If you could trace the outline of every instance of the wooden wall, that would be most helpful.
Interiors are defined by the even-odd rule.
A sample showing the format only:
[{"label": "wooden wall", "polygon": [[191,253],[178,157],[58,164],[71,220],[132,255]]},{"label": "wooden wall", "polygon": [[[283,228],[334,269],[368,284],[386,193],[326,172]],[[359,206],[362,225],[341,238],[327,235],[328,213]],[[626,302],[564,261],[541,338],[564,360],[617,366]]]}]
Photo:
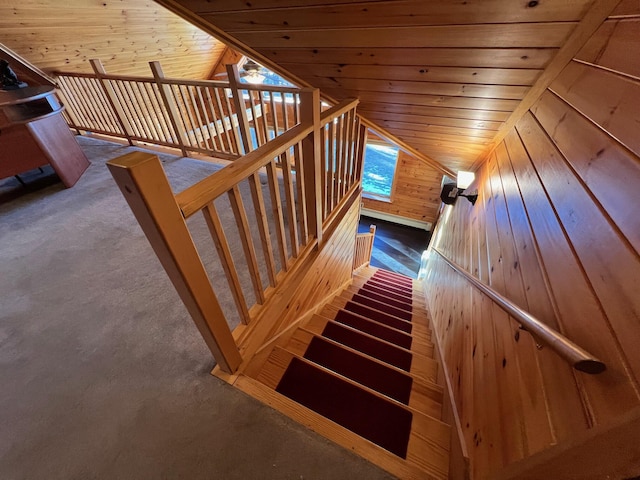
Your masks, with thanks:
[{"label": "wooden wall", "polygon": [[[434,251],[429,257],[429,274],[425,287],[448,369],[475,479],[492,478],[501,468],[554,446],[568,445],[591,432],[597,432],[618,421],[624,415],[637,414],[640,403],[640,147],[640,3],[625,1],[589,40],[477,172],[476,183],[480,195],[475,207],[461,197],[455,206],[446,207],[433,240],[435,246],[486,283],[608,364],[606,373],[594,377],[574,371],[547,347],[538,350],[530,335],[519,330],[517,324],[446,265]],[[621,478],[640,474],[640,466],[629,459],[638,456],[640,433],[636,433],[624,451],[578,450],[555,459],[578,478]],[[510,478],[568,478],[563,474],[540,471],[523,461]]]},{"label": "wooden wall", "polygon": [[370,198],[363,198],[363,204],[365,208],[388,214],[399,216],[423,222],[435,223],[439,206],[439,198],[441,187],[442,174],[423,162],[400,150],[398,158],[394,183],[390,201],[381,201]]},{"label": "wooden wall", "polygon": [[53,0],[3,0],[0,4],[0,41],[38,67],[48,73],[57,70],[77,72],[90,72],[89,59],[100,58],[109,73],[151,76],[147,62],[161,60],[166,76],[200,79],[207,78],[217,59],[224,49],[223,44],[151,0],[67,0],[62,2]]}]

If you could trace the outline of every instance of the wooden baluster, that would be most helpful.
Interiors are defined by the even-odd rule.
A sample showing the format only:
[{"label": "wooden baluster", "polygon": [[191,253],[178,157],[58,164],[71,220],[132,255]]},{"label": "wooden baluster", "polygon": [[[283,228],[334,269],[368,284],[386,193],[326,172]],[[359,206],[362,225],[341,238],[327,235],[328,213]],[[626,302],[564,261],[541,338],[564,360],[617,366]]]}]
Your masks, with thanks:
[{"label": "wooden baluster", "polygon": [[305,89],[300,94],[300,121],[306,125],[312,125],[313,129],[308,136],[304,138],[302,143],[304,168],[305,197],[308,229],[309,235],[316,238],[319,246],[322,244],[322,207],[321,174],[320,141],[320,93],[318,89]]},{"label": "wooden baluster", "polygon": [[349,151],[348,155],[349,161],[349,166],[348,189],[355,183],[355,160],[356,154],[357,132],[357,126],[358,118],[356,114],[356,109],[352,110],[352,115],[349,132]]},{"label": "wooden baluster", "polygon": [[172,139],[172,131],[170,121],[167,114],[165,114],[165,108],[160,95],[158,85],[154,83],[151,83],[147,85],[151,92],[150,97],[153,109],[154,109],[158,123],[163,133],[165,143],[175,143]]},{"label": "wooden baluster", "polygon": [[291,166],[291,156],[290,149],[289,147],[281,157],[281,161],[283,176],[283,181],[287,207],[287,214],[289,221],[289,233],[291,244],[291,250],[293,258],[297,258],[299,253],[299,238],[297,224],[297,219],[293,184]]},{"label": "wooden baluster", "polygon": [[[120,129],[116,123],[114,130],[109,120],[111,116],[108,114],[112,112],[107,108],[93,108],[94,111],[97,117],[96,122],[100,129],[104,131],[117,133]],[[99,80],[94,81],[85,77],[84,81],[86,88],[94,99],[93,104],[104,105],[100,100],[103,100],[105,96],[103,91],[98,84]]]},{"label": "wooden baluster", "polygon": [[264,254],[270,285],[275,287],[277,283],[276,276],[275,263],[269,230],[266,210],[259,176],[257,173],[250,176],[248,180],[250,187],[253,203]]},{"label": "wooden baluster", "polygon": [[328,213],[331,213],[337,204],[336,197],[336,179],[337,175],[336,166],[336,130],[334,121],[332,120],[329,124],[329,138],[328,142],[330,186],[329,187],[330,192],[329,205],[329,209]]},{"label": "wooden baluster", "polygon": [[296,204],[298,213],[298,218],[300,229],[300,237],[301,245],[306,245],[308,241],[308,221],[306,201],[306,192],[304,170],[304,157],[301,142],[300,142],[293,146],[296,173],[295,177],[296,181],[297,200]]},{"label": "wooden baluster", "polygon": [[327,139],[327,130],[326,126],[322,126],[320,130],[320,139],[321,151],[320,155],[321,163],[321,190],[323,198],[322,201],[322,220],[326,219],[328,210],[327,203],[328,198],[329,198],[327,189],[328,185],[327,149],[326,145]]},{"label": "wooden baluster", "polygon": [[[231,104],[230,104],[228,96],[224,93],[226,89],[222,89],[226,103],[227,109],[225,113],[220,97],[220,89],[215,87],[214,92],[216,100],[216,104],[220,113],[220,119],[223,130],[228,143],[229,151],[235,154],[240,155],[242,151],[242,144],[236,130],[233,125]],[[227,122],[229,123],[227,128]],[[231,137],[233,137],[233,142],[231,138]]]},{"label": "wooden baluster", "polygon": [[210,135],[207,127],[209,126],[202,120],[201,109],[203,103],[200,97],[200,104],[194,94],[194,90],[198,90],[197,86],[186,87],[189,94],[189,98],[191,102],[191,108],[188,110],[194,112],[194,116],[197,121],[197,125],[193,132],[197,141],[197,136],[196,132],[199,132],[201,139],[198,143],[200,147],[210,151],[213,147],[209,147],[205,132]]},{"label": "wooden baluster", "polygon": [[336,205],[342,198],[342,173],[343,167],[342,154],[343,150],[342,145],[342,135],[344,124],[344,114],[337,118],[336,135],[336,150],[335,154],[336,158]]},{"label": "wooden baluster", "polygon": [[240,316],[241,322],[247,325],[250,321],[250,316],[242,288],[225,233],[219,216],[213,202],[202,210],[205,219],[213,240],[230,287],[232,295]]},{"label": "wooden baluster", "polygon": [[62,76],[58,76],[57,79],[59,86],[58,94],[60,95],[62,101],[67,107],[62,113],[67,116],[67,120],[71,127],[75,129],[78,135],[82,135],[80,128],[82,122],[78,119],[79,112],[75,104],[75,99],[72,100],[73,96],[73,91],[68,86],[66,82],[66,78]]},{"label": "wooden baluster", "polygon": [[152,133],[152,136],[155,141],[161,142],[162,138],[160,130],[157,125],[154,117],[154,113],[153,108],[149,108],[150,99],[146,86],[147,84],[144,82],[136,82],[136,84],[141,102],[140,106],[144,110],[145,118],[147,124],[149,129]]},{"label": "wooden baluster", "polygon": [[83,84],[79,78],[74,77],[70,77],[70,83],[73,84],[74,88],[77,93],[77,98],[78,102],[82,109],[82,114],[85,124],[92,128],[95,128],[93,117],[92,110],[90,106],[87,102],[87,96],[84,90]]},{"label": "wooden baluster", "polygon": [[251,233],[242,199],[238,185],[235,185],[228,193],[229,198],[236,222],[243,247],[251,280],[253,285],[257,303],[262,305],[265,300],[263,288],[259,271],[255,249]]},{"label": "wooden baluster", "polygon": [[[238,122],[238,127],[240,134],[241,143],[245,154],[250,152],[252,149],[252,143],[248,118],[242,92],[239,87],[240,83],[240,79],[237,64],[226,65],[230,88]],[[232,118],[231,113],[228,117]]]},{"label": "wooden baluster", "polygon": [[123,111],[127,118],[131,129],[132,137],[140,139],[144,137],[144,136],[137,122],[137,117],[131,107],[131,102],[128,93],[125,88],[122,81],[110,80],[105,81],[112,86],[113,90],[116,94],[119,102],[122,106]]},{"label": "wooden baluster", "polygon": [[[258,91],[257,94],[259,99],[259,103],[261,112],[260,123],[262,127],[264,134],[265,143],[270,140],[269,132],[268,117],[262,91]],[[266,92],[269,93],[271,92]]]},{"label": "wooden baluster", "polygon": [[232,153],[225,143],[223,134],[224,132],[224,127],[221,131],[219,127],[222,122],[220,122],[216,113],[215,107],[211,93],[211,88],[215,89],[215,87],[204,87],[206,101],[200,97],[203,104],[204,111],[208,125],[208,127],[213,123],[214,138],[212,138],[212,145],[221,152]]},{"label": "wooden baluster", "polygon": [[358,139],[357,168],[357,178],[358,182],[362,182],[362,177],[364,165],[364,157],[366,146],[368,134],[368,128],[364,125],[360,124],[359,131]]},{"label": "wooden baluster", "polygon": [[276,236],[278,244],[278,250],[280,255],[282,270],[287,272],[288,268],[288,259],[285,230],[284,226],[283,211],[275,161],[273,160],[266,165],[272,210],[276,226]]},{"label": "wooden baluster", "polygon": [[[178,102],[178,112],[182,121],[183,125],[185,125],[187,131],[186,136],[187,142],[189,147],[198,147],[199,143],[197,133],[197,126],[191,112],[191,109],[183,88],[187,88],[187,95],[189,90],[189,86],[179,85],[171,85],[172,90],[174,93],[174,98],[179,98],[175,94],[176,89],[179,96],[180,102]],[[187,121],[188,119],[189,126],[187,126]]]},{"label": "wooden baluster", "polygon": [[262,112],[260,113],[260,117],[258,117],[256,109],[256,103],[254,97],[255,92],[248,90],[249,102],[249,107],[252,113],[252,121],[256,139],[257,145],[251,147],[254,149],[266,143],[266,140],[264,136],[261,128],[261,124]]},{"label": "wooden baluster", "polygon": [[118,122],[122,131],[126,136],[129,145],[133,145],[132,136],[133,136],[131,126],[111,85],[104,80],[103,76],[106,72],[100,60],[98,59],[91,59],[90,63],[95,74],[103,90],[114,115]]},{"label": "wooden baluster", "polygon": [[123,84],[129,100],[128,105],[131,110],[141,133],[142,138],[148,140],[153,140],[153,137],[148,128],[148,126],[144,120],[144,116],[140,108],[140,102],[138,97],[136,94],[136,89],[134,88],[135,82],[123,81]]},{"label": "wooden baluster", "polygon": [[345,196],[348,189],[347,181],[348,175],[348,165],[349,161],[348,154],[348,135],[350,127],[352,110],[344,113],[343,116],[342,145],[342,162],[341,193],[341,197]]},{"label": "wooden baluster", "polygon": [[180,209],[177,204],[168,181],[157,156],[143,152],[134,152],[107,162],[110,171],[168,275],[221,369],[229,373],[235,373],[242,359],[198,253]]},{"label": "wooden baluster", "polygon": [[173,129],[174,134],[172,136],[182,152],[183,156],[189,156],[185,146],[187,142],[185,129],[178,125],[178,119],[179,117],[175,100],[170,85],[164,83],[164,75],[160,63],[156,61],[149,63],[152,72],[171,124]]},{"label": "wooden baluster", "polygon": [[[277,110],[275,102],[275,92],[270,92],[270,107],[273,120],[273,126],[274,138],[278,136],[280,134],[279,131],[279,127],[277,115]],[[280,95],[284,95],[281,92]]]}]

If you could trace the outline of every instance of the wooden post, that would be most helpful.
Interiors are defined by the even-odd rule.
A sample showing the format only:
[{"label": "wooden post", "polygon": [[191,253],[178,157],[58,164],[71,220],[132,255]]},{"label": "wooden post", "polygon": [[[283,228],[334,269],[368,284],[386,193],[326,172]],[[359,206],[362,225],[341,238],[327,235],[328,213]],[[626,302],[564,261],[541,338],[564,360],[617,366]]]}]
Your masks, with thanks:
[{"label": "wooden post", "polygon": [[90,63],[97,78],[113,111],[116,118],[127,138],[129,145],[134,145],[131,137],[135,135],[126,115],[120,104],[117,94],[113,88],[104,78],[106,74],[104,67],[99,59],[91,59]]},{"label": "wooden post", "polygon": [[[227,70],[229,84],[232,94],[233,101],[239,128],[244,154],[246,154],[253,150],[249,122],[243,96],[240,91],[240,78],[237,64],[230,64],[226,66]],[[256,127],[256,136],[257,134],[257,124],[255,116],[254,116],[253,120]],[[232,122],[232,116],[229,112],[230,122]]]},{"label": "wooden post", "polygon": [[168,114],[170,122],[174,131],[175,138],[184,157],[188,156],[188,152],[185,147],[188,143],[185,130],[179,125],[178,120],[180,116],[177,110],[175,102],[171,101],[173,94],[169,85],[168,85],[162,81],[165,77],[160,64],[158,61],[149,62],[150,67],[157,85],[162,99]]},{"label": "wooden post", "polygon": [[370,264],[373,248],[375,237],[376,230],[376,226],[374,225],[370,225],[370,233],[371,235],[369,240],[368,251],[367,263],[365,264],[369,265]]},{"label": "wooden post", "polygon": [[157,155],[141,152],[134,152],[106,162],[110,171],[168,275],[221,369],[229,373],[235,373],[242,359],[220,306],[216,298],[181,211],[177,203]]},{"label": "wooden post", "polygon": [[366,126],[361,123],[359,127],[358,138],[357,152],[356,165],[356,176],[357,182],[361,182],[362,178],[363,171],[364,165],[364,153],[366,148],[367,136],[368,131]]},{"label": "wooden post", "polygon": [[317,239],[318,246],[322,245],[322,201],[323,195],[321,177],[322,173],[321,164],[321,150],[320,146],[321,138],[320,131],[321,127],[320,116],[320,93],[318,89],[303,89],[300,93],[300,121],[302,125],[313,125],[313,131],[302,141],[305,190],[305,198],[307,214],[309,235]]}]

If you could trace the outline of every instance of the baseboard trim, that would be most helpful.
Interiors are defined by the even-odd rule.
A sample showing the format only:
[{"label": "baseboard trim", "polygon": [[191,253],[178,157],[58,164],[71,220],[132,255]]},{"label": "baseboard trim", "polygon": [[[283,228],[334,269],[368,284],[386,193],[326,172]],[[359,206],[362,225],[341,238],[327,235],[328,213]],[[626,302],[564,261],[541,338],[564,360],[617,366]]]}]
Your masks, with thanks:
[{"label": "baseboard trim", "polygon": [[425,231],[430,231],[432,226],[431,222],[425,222],[404,217],[392,214],[390,214],[362,207],[361,210],[361,215],[382,220],[407,226],[427,230]]}]

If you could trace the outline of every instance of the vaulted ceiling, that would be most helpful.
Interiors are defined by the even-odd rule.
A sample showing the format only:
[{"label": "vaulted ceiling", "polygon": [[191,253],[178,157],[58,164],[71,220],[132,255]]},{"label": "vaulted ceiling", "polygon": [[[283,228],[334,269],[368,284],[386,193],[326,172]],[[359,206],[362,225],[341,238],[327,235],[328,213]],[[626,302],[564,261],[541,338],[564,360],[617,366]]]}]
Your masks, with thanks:
[{"label": "vaulted ceiling", "polygon": [[594,0],[385,0],[371,1],[343,0],[156,0],[234,47],[254,55],[258,61],[305,84],[320,88],[324,95],[337,101],[350,97],[360,97],[359,113],[388,135],[427,160],[433,159],[450,171],[471,168],[493,144],[498,133],[588,12]]},{"label": "vaulted ceiling", "polygon": [[53,71],[92,72],[88,59],[99,58],[109,73],[118,74],[151,76],[148,61],[160,61],[167,76],[183,78],[207,78],[225,49],[224,44],[183,19],[150,0],[1,0],[0,5],[0,42],[21,57],[50,75]]}]

